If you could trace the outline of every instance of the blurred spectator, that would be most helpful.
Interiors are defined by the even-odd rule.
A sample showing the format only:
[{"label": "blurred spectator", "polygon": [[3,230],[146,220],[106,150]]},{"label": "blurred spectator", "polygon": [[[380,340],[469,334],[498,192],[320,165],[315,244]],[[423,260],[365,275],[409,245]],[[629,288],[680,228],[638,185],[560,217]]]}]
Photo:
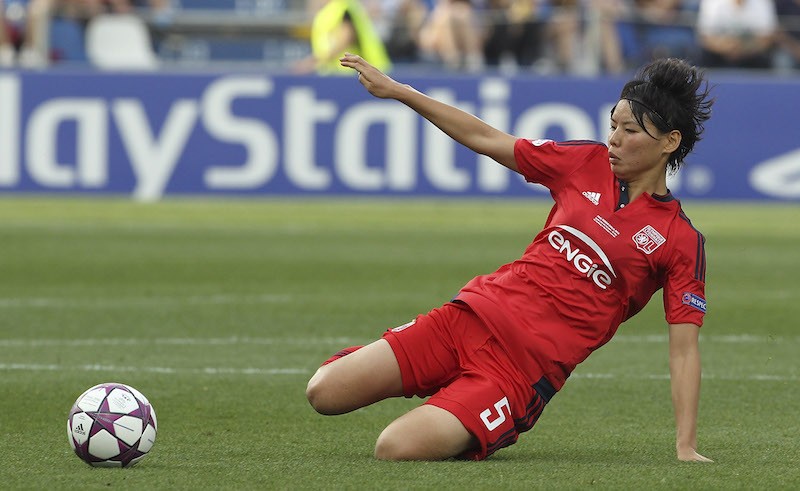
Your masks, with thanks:
[{"label": "blurred spectator", "polygon": [[782,54],[786,56],[789,66],[793,68],[800,68],[800,0],[777,0],[776,5],[779,22],[778,42],[782,50]]},{"label": "blurred spectator", "polygon": [[172,0],[98,0],[104,4],[106,13],[127,14],[136,13],[145,16],[155,23],[165,25],[172,21],[174,13]]},{"label": "blurred spectator", "polygon": [[85,61],[85,51],[83,35],[83,30],[86,20],[97,14],[100,8],[100,2],[96,0],[30,0],[24,30],[24,41],[21,47],[19,60],[21,65],[29,67],[43,67],[54,61]]},{"label": "blurred spectator", "polygon": [[419,0],[400,0],[394,14],[390,16],[391,21],[386,39],[387,50],[392,61],[409,63],[419,61],[420,56],[419,51],[420,33],[428,14],[428,9],[425,3]]},{"label": "blurred spectator", "polygon": [[339,63],[339,58],[346,52],[358,54],[370,63],[383,71],[388,71],[391,67],[391,62],[383,42],[376,30],[367,12],[358,0],[328,0],[320,6],[313,19],[311,29],[311,55],[295,64],[293,71],[299,74],[316,72],[322,74],[352,74],[352,69],[343,67]]},{"label": "blurred spectator", "polygon": [[488,21],[486,39],[483,47],[486,65],[494,67],[499,66],[509,57],[517,67],[528,67],[545,54],[543,47],[544,35],[544,29],[550,13],[549,5],[543,0],[489,0],[485,16]]},{"label": "blurred spectator", "polygon": [[702,63],[708,67],[741,68],[772,68],[772,62],[774,43],[777,32],[777,19],[775,6],[772,0],[700,0],[697,28],[702,51]]},{"label": "blurred spectator", "polygon": [[552,7],[552,12],[546,33],[549,45],[553,47],[553,52],[549,55],[554,58],[557,65],[562,71],[570,71],[575,70],[573,66],[578,58],[578,43],[581,37],[580,33],[582,17],[578,0],[550,0]]},{"label": "blurred spectator", "polygon": [[[53,62],[63,61],[82,62],[86,60],[84,40],[85,25],[95,16],[104,12],[119,13],[129,12],[134,8],[149,8],[155,11],[166,11],[170,5],[170,0],[0,0],[0,5],[6,21],[0,29],[0,64],[12,64],[16,58],[20,65],[28,67],[41,67]],[[19,51],[17,57],[14,51]]]},{"label": "blurred spectator", "polygon": [[35,66],[40,58],[44,58],[46,38],[44,32],[37,29],[36,16],[37,0],[0,0],[0,11],[3,15],[0,19],[0,65],[11,66],[18,62],[27,66]]},{"label": "blurred spectator", "polygon": [[629,18],[631,9],[628,0],[582,0],[581,6],[585,17],[581,39],[583,45],[582,62],[586,66],[576,65],[572,68],[581,71],[591,70],[590,72],[620,73],[626,69],[625,60],[623,56],[622,41],[618,27],[623,20]]},{"label": "blurred spectator", "polygon": [[595,28],[595,35],[587,35],[587,40],[590,45],[596,42],[595,50],[599,50],[599,56],[602,69],[607,73],[619,73],[625,70],[626,64],[623,55],[621,40],[617,26],[620,20],[630,16],[630,5],[624,0],[588,0],[589,21]]},{"label": "blurred spectator", "polygon": [[697,51],[694,24],[696,13],[685,0],[635,0],[633,4],[634,9],[630,20],[619,24],[619,29],[622,41],[624,55],[629,66],[637,66],[658,58],[674,57],[696,61]]},{"label": "blurred spectator", "polygon": [[86,23],[93,17],[102,12],[104,5],[101,0],[30,0],[30,5],[26,27],[31,36],[27,38],[31,44],[24,46],[21,55],[21,64],[31,66],[44,66],[52,62],[68,61],[73,62],[86,62],[84,39],[84,31]]},{"label": "blurred spectator", "polygon": [[0,67],[10,66],[13,65],[16,57],[16,50],[10,37],[6,23],[6,10],[4,2],[0,0]]},{"label": "blurred spectator", "polygon": [[146,9],[152,12],[162,12],[171,9],[171,0],[104,0],[111,12],[118,13],[129,13],[136,9]]},{"label": "blurred spectator", "polygon": [[420,47],[424,54],[434,61],[443,63],[448,69],[476,72],[482,69],[484,64],[483,53],[483,44],[484,35],[473,5],[470,0],[437,0],[420,33]]}]

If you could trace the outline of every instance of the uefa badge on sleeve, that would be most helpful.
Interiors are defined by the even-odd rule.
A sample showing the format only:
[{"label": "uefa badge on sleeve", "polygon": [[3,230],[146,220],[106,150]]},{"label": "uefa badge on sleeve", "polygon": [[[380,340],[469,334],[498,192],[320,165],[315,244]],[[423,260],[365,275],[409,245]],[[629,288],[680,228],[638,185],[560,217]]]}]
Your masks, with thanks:
[{"label": "uefa badge on sleeve", "polygon": [[697,295],[690,292],[684,292],[682,296],[682,303],[689,306],[694,308],[704,313],[706,313],[707,304],[705,299]]}]

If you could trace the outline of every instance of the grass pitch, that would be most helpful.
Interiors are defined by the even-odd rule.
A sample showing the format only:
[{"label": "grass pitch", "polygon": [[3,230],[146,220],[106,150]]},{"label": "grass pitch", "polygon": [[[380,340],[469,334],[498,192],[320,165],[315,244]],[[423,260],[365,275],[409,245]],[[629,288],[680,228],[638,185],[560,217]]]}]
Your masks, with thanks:
[{"label": "grass pitch", "polygon": [[[537,201],[171,201],[145,205],[115,200],[0,199],[0,474],[3,489],[550,489],[800,489],[800,330],[800,206],[685,203],[686,212],[707,237],[709,313],[702,331],[704,377],[699,426],[699,451],[717,461],[711,465],[676,462],[667,365],[666,327],[658,293],[645,311],[621,328],[616,338],[583,363],[548,407],[535,428],[485,462],[389,463],[372,459],[374,440],[386,424],[421,401],[396,399],[338,417],[317,416],[304,399],[305,383],[319,363],[341,347],[369,342],[386,330],[448,300],[468,279],[518,257],[545,220],[548,204]],[[86,388],[106,380],[131,384],[149,397],[159,416],[159,433],[152,453],[132,469],[92,469],[75,458],[66,440],[65,421],[72,402]]]}]

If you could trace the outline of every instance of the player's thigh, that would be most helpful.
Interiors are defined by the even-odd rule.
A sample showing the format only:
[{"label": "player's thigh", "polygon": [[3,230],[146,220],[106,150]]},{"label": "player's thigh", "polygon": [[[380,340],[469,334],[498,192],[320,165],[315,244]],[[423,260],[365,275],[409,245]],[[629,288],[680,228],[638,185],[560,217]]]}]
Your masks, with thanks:
[{"label": "player's thigh", "polygon": [[444,409],[430,405],[423,405],[412,410],[395,420],[381,433],[376,444],[375,455],[378,459],[389,460],[442,460],[460,455],[472,448],[477,446],[478,442],[467,430],[456,416]]},{"label": "player's thigh", "polygon": [[322,414],[342,414],[387,398],[402,395],[402,384],[400,368],[392,349],[386,340],[380,339],[318,369],[308,384],[307,395],[313,407]]}]

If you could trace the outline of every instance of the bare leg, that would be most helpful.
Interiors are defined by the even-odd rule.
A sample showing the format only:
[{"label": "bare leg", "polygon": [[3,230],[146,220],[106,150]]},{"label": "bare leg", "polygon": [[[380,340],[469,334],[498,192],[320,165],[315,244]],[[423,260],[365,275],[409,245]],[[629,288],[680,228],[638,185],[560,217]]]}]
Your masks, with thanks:
[{"label": "bare leg", "polygon": [[[310,380],[306,392],[307,398],[317,412],[327,415],[343,414],[390,397],[402,397],[402,381],[399,365],[387,340],[381,339],[320,367]],[[442,460],[459,455],[477,445],[477,441],[453,414],[436,406],[424,405],[410,411],[393,422],[382,432],[377,441],[375,451],[376,458],[384,460]]]},{"label": "bare leg", "polygon": [[5,16],[5,8],[4,1],[0,0],[0,45],[4,45],[10,42],[8,35],[6,31]]},{"label": "bare leg", "polygon": [[459,50],[454,35],[452,28],[452,8],[450,0],[438,0],[428,19],[423,26],[420,33],[420,47],[422,50],[435,55],[448,67],[452,69],[457,69],[461,62]]},{"label": "bare leg", "polygon": [[376,444],[375,457],[382,460],[442,460],[457,456],[478,445],[476,438],[468,432],[461,422],[451,413],[441,408],[430,405],[424,405],[412,410],[394,421],[381,433]]},{"label": "bare leg", "polygon": [[402,382],[399,365],[387,340],[381,339],[319,368],[308,383],[306,395],[313,408],[321,414],[332,415],[346,413],[390,397],[402,396]]},{"label": "bare leg", "polygon": [[451,17],[450,22],[453,39],[461,61],[468,71],[477,71],[483,67],[483,54],[482,50],[483,36],[482,32],[476,32],[477,27],[474,16],[474,11],[472,6],[465,2],[457,2],[451,4]]},{"label": "bare leg", "polygon": [[28,6],[27,19],[24,37],[20,55],[20,61],[24,65],[33,67],[47,65],[49,58],[49,53],[50,45],[49,34],[51,17],[55,11],[57,0],[32,0]]},{"label": "bare leg", "polygon": [[0,67],[5,66],[10,66],[14,64],[16,55],[15,50],[12,44],[6,29],[6,25],[4,20],[5,16],[5,7],[4,2],[0,0]]},{"label": "bare leg", "polygon": [[623,3],[616,1],[595,1],[594,6],[597,10],[599,17],[598,21],[599,23],[600,46],[603,63],[608,73],[619,73],[623,71],[625,67],[622,55],[621,43],[617,29],[616,24],[617,19],[623,14],[624,8]]},{"label": "bare leg", "polygon": [[561,70],[569,70],[575,59],[577,33],[579,29],[578,16],[574,9],[564,7],[556,12],[550,22],[548,27],[550,35],[554,44],[555,55],[558,65]]}]

